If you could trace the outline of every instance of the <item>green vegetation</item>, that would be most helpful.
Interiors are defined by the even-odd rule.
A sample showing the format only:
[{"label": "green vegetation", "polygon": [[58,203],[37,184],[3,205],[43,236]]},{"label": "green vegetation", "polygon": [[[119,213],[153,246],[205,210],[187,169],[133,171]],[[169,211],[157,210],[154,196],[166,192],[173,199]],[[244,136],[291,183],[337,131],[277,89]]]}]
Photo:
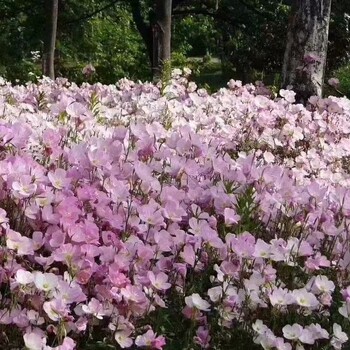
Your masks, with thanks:
[{"label": "green vegetation", "polygon": [[[189,66],[193,71],[193,78],[199,86],[206,86],[213,90],[225,85],[231,77],[245,82],[263,81],[269,85],[278,85],[286,42],[286,31],[291,1],[273,0],[193,0],[189,1],[173,0],[172,33],[172,67]],[[149,0],[128,1],[124,0],[87,0],[83,2],[76,0],[59,0],[59,9],[55,63],[56,75],[65,77],[78,83],[87,80],[81,69],[91,63],[97,71],[88,79],[90,82],[113,83],[124,76],[134,80],[152,80],[150,57],[145,39],[140,30],[132,5],[138,5],[143,25],[150,26],[154,16],[153,1]],[[0,75],[11,81],[25,82],[41,75],[45,29],[42,24],[46,15],[42,0],[2,0],[0,6]],[[349,91],[348,85],[350,80],[347,67],[350,50],[349,21],[350,5],[347,1],[334,0],[330,28],[327,76],[332,77],[335,70],[345,90]]]}]

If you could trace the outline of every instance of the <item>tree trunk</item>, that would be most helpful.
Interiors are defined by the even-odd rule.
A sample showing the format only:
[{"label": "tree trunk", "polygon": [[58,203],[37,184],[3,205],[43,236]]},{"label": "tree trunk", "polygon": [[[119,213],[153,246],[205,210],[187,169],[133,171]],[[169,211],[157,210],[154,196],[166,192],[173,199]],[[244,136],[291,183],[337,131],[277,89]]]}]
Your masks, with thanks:
[{"label": "tree trunk", "polygon": [[283,87],[291,86],[296,93],[297,102],[306,103],[309,97],[313,95],[322,97],[322,91],[326,62],[331,5],[331,0],[294,0],[293,3],[287,38],[287,43],[285,52],[282,76],[282,81]]},{"label": "tree trunk", "polygon": [[153,55],[153,50],[152,35],[150,26],[146,22],[142,14],[142,11],[141,4],[140,0],[131,0],[130,3],[133,19],[137,29],[139,32],[144,42],[149,58],[151,67],[152,67]]},{"label": "tree trunk", "polygon": [[164,65],[167,62],[171,59],[171,30],[172,4],[172,0],[157,0],[156,3],[155,15],[156,19],[152,26],[153,44],[152,72],[154,80],[158,80],[161,78]]},{"label": "tree trunk", "polygon": [[55,72],[54,68],[55,54],[56,39],[57,31],[58,9],[58,0],[44,0],[45,4],[46,25],[45,30],[43,61],[43,75],[50,77],[51,79],[55,79]]}]

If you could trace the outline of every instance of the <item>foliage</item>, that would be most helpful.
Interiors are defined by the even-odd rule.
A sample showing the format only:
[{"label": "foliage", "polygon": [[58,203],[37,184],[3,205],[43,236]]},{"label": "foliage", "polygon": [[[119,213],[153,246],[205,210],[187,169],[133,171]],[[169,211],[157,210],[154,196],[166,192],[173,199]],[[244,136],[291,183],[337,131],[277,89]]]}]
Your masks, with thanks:
[{"label": "foliage", "polygon": [[[277,0],[236,0],[204,1],[192,0],[190,1],[174,1],[173,32],[173,51],[175,66],[183,67],[186,60],[197,72],[201,68],[203,76],[198,81],[213,82],[213,91],[222,81],[222,77],[233,77],[247,82],[262,80],[272,85],[275,75],[280,73],[285,45],[286,27],[289,11],[289,2]],[[136,28],[129,1],[122,0],[114,2],[106,0],[101,1],[87,0],[82,3],[75,0],[60,0],[59,11],[56,69],[58,76],[63,76],[80,83],[85,79],[82,70],[90,62],[96,69],[96,73],[90,78],[90,82],[114,83],[118,79],[124,77],[135,79],[149,80],[151,76],[149,57],[144,41]],[[0,74],[9,80],[25,82],[40,74],[44,31],[44,17],[42,1],[5,0],[0,3],[0,42],[2,49],[0,53]],[[334,0],[330,33],[330,42],[328,56],[328,72],[333,71],[346,63],[349,51],[349,23],[347,15],[350,11],[348,1]],[[213,57],[218,57],[222,63],[221,76],[208,77],[210,69],[197,66],[191,57],[203,57],[208,54]],[[154,16],[154,12],[151,0],[139,0],[142,18],[148,26]],[[32,59],[38,54],[38,59]]]},{"label": "foliage", "polygon": [[190,15],[180,18],[182,17],[174,16],[173,33],[173,39],[172,43],[175,53],[180,53],[188,57],[202,57],[209,53],[217,57],[220,53],[218,46],[219,36],[215,21],[211,17],[200,15]]},{"label": "foliage", "polygon": [[[279,1],[268,1],[260,2],[260,7],[256,1],[247,1],[250,5],[249,7],[237,1],[235,6],[222,5],[224,10],[227,14],[227,7],[232,13],[233,20],[231,25],[223,23],[221,26],[222,34],[225,41],[224,46],[224,50],[225,64],[224,71],[240,80],[247,82],[251,82],[255,80],[262,80],[257,77],[255,72],[262,72],[267,77],[266,82],[271,83],[271,78],[276,72],[280,72],[282,67],[284,50],[285,50],[286,26],[288,19],[289,7],[284,5]],[[256,12],[251,9],[257,9]]]},{"label": "foliage", "polygon": [[349,18],[350,10],[350,6],[349,2],[345,1],[337,0],[332,1],[332,11],[329,34],[329,46],[327,55],[328,55],[327,59],[328,71],[333,71],[345,65],[349,61],[350,57],[350,16]]},{"label": "foliage", "polygon": [[338,79],[339,81],[339,91],[343,94],[347,96],[350,96],[350,64],[348,64],[343,66],[338,69],[333,73],[334,77]]},{"label": "foliage", "polygon": [[[123,77],[145,79],[150,77],[150,70],[144,45],[133,24],[131,15],[125,8],[121,7],[114,10],[113,15],[94,18],[85,23],[83,32],[77,30],[74,38],[72,32],[63,34],[58,46],[58,50],[63,59],[58,66],[58,75],[66,76],[78,82],[85,80],[81,70],[86,64],[91,63],[96,69],[96,73],[93,77],[94,81],[102,81],[108,84],[115,82]],[[76,42],[79,39],[79,48],[77,51]]]}]

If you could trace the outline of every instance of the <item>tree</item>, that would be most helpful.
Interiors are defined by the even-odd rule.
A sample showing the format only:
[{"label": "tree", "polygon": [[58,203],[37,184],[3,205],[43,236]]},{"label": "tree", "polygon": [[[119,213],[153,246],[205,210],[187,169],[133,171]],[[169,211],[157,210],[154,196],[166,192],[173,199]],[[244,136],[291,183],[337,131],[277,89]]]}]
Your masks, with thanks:
[{"label": "tree", "polygon": [[284,59],[282,74],[283,87],[292,86],[297,95],[297,102],[305,103],[311,95],[322,96],[322,91],[326,62],[331,6],[331,0],[294,0],[292,6],[287,38],[287,42]]},{"label": "tree", "polygon": [[44,33],[44,44],[43,63],[42,61],[43,67],[43,75],[47,76],[54,80],[55,76],[55,65],[54,67],[55,55],[56,39],[57,31],[58,9],[58,0],[45,0],[46,26],[46,33]]},{"label": "tree", "polygon": [[153,77],[155,80],[159,80],[162,74],[162,72],[165,63],[169,61],[171,57],[171,37],[172,0],[157,0],[155,9],[156,19],[155,23],[152,25],[153,43],[152,71]]},{"label": "tree", "polygon": [[[172,11],[175,8],[186,0],[156,0],[154,5],[152,2],[151,4],[145,3],[141,0],[131,0],[130,2],[131,10],[135,24],[144,42],[147,49],[151,65],[153,78],[157,80],[160,78],[165,62],[171,59],[171,45]],[[144,11],[144,5],[148,5],[148,11]]]}]

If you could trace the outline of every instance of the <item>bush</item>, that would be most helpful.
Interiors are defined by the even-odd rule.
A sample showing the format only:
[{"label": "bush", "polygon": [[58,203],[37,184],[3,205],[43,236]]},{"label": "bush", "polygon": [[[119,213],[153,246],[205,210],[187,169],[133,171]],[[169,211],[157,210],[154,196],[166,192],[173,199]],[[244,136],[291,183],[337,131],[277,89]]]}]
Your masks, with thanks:
[{"label": "bush", "polygon": [[344,98],[312,99],[307,109],[294,103],[294,92],[281,90],[281,98],[273,100],[259,94],[261,89],[230,80],[227,88],[210,95],[185,78],[191,71],[177,69],[172,74],[172,80],[162,90],[151,84],[137,84],[124,78],[116,85],[84,84],[80,87],[64,79],[17,86],[1,81],[1,158],[0,162],[1,198],[0,220],[1,230],[0,328],[6,334],[2,346],[7,349],[26,347],[31,350],[111,349],[130,348],[163,349],[341,349],[347,341],[350,330],[350,243],[348,230],[350,214],[349,167],[350,101]]}]

